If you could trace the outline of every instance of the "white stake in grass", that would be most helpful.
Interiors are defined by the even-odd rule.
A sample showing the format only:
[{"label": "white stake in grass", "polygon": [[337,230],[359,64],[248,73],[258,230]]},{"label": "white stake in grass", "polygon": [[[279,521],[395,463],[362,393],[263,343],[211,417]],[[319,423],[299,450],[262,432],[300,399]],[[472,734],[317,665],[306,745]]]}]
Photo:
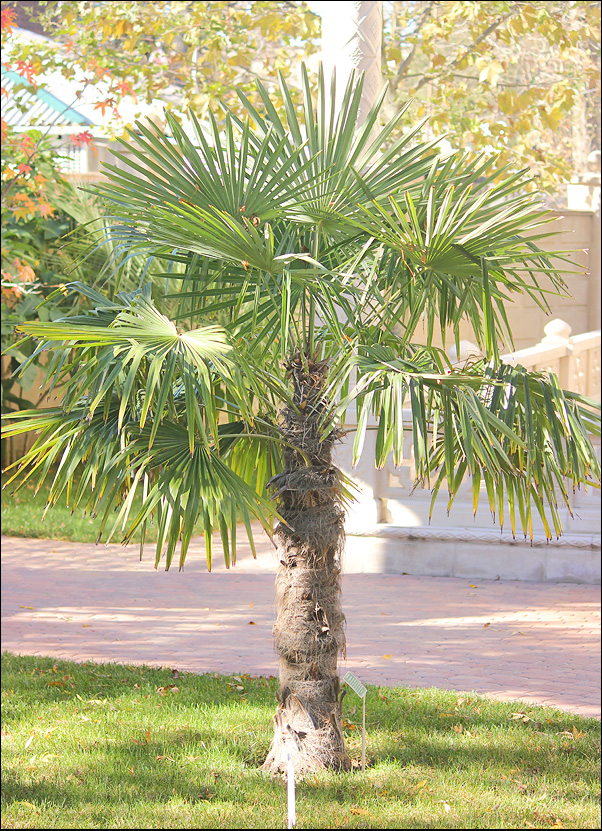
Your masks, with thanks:
[{"label": "white stake in grass", "polygon": [[366,740],[365,713],[365,702],[367,691],[367,689],[358,678],[348,671],[343,680],[362,700],[362,771],[365,772]]},{"label": "white stake in grass", "polygon": [[294,829],[296,822],[295,791],[295,778],[294,767],[289,753],[287,755],[287,790],[288,812],[288,829]]}]

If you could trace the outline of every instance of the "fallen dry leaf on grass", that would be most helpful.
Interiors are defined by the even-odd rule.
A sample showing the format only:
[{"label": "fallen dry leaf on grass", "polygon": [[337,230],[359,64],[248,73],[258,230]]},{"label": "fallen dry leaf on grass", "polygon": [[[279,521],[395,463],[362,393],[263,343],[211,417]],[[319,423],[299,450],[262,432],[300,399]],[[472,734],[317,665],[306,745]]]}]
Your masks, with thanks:
[{"label": "fallen dry leaf on grass", "polygon": [[165,695],[169,692],[175,693],[179,693],[180,691],[178,687],[174,685],[166,685],[165,687],[161,686],[157,688],[156,692],[161,695]]}]

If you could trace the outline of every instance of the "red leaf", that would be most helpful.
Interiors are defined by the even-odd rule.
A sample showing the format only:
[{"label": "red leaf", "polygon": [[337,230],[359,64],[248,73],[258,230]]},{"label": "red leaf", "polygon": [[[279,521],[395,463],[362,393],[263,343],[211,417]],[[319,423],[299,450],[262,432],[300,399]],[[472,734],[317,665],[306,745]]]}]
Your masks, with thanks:
[{"label": "red leaf", "polygon": [[132,93],[132,88],[126,81],[122,81],[116,85],[115,89],[123,95]]},{"label": "red leaf", "polygon": [[91,133],[89,131],[85,131],[78,134],[71,135],[70,139],[76,146],[80,146],[83,144],[87,145],[90,144],[93,138]]},{"label": "red leaf", "polygon": [[16,64],[17,73],[26,78],[29,83],[35,86],[35,71],[32,62],[17,61]]}]

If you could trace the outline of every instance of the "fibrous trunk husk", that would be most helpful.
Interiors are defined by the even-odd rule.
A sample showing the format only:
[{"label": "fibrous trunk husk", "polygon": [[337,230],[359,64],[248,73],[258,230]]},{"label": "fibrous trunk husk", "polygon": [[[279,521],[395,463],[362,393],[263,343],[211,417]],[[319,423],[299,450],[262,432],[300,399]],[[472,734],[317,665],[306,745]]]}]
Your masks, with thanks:
[{"label": "fibrous trunk husk", "polygon": [[321,440],[319,421],[324,407],[323,392],[327,363],[297,354],[286,365],[293,387],[293,407],[286,407],[281,416],[288,446],[284,452],[285,470],[270,481],[276,492],[278,510],[283,519],[275,529],[280,563],[276,580],[277,618],[274,628],[274,643],[280,658],[280,684],[272,747],[262,768],[275,773],[286,771],[289,754],[297,775],[322,769],[349,769],[351,765],[345,750],[342,729],[340,682],[337,669],[338,655],[345,650],[344,618],[340,597],[340,558],[344,536],[343,513],[340,502],[340,473],[332,464],[332,447],[338,437],[335,431]]}]

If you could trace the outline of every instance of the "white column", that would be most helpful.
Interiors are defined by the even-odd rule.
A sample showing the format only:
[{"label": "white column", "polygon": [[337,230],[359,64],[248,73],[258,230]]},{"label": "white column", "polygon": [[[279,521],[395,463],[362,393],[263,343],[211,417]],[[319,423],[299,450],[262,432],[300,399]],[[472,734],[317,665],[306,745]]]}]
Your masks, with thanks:
[{"label": "white column", "polygon": [[[352,72],[364,73],[364,83],[358,118],[358,126],[362,124],[382,89],[381,57],[383,16],[383,2],[349,2],[345,0],[311,4],[322,17],[322,60],[324,67],[325,81],[328,91],[333,69],[336,70],[337,89],[336,104],[340,102]],[[379,481],[383,474],[375,469],[375,432],[369,430],[366,437],[363,456],[356,469],[351,466],[353,434],[349,435],[336,450],[337,465],[358,484],[357,502],[350,509],[346,523],[348,532],[363,531],[374,526],[380,519]]]},{"label": "white column", "polygon": [[326,2],[319,4],[322,17],[322,58],[327,84],[335,67],[337,78],[337,102],[340,101],[350,75],[354,69],[365,74],[363,93],[360,108],[359,123],[362,123],[382,88],[381,57],[383,17],[383,2],[350,2],[346,0],[337,0],[333,2]]}]

